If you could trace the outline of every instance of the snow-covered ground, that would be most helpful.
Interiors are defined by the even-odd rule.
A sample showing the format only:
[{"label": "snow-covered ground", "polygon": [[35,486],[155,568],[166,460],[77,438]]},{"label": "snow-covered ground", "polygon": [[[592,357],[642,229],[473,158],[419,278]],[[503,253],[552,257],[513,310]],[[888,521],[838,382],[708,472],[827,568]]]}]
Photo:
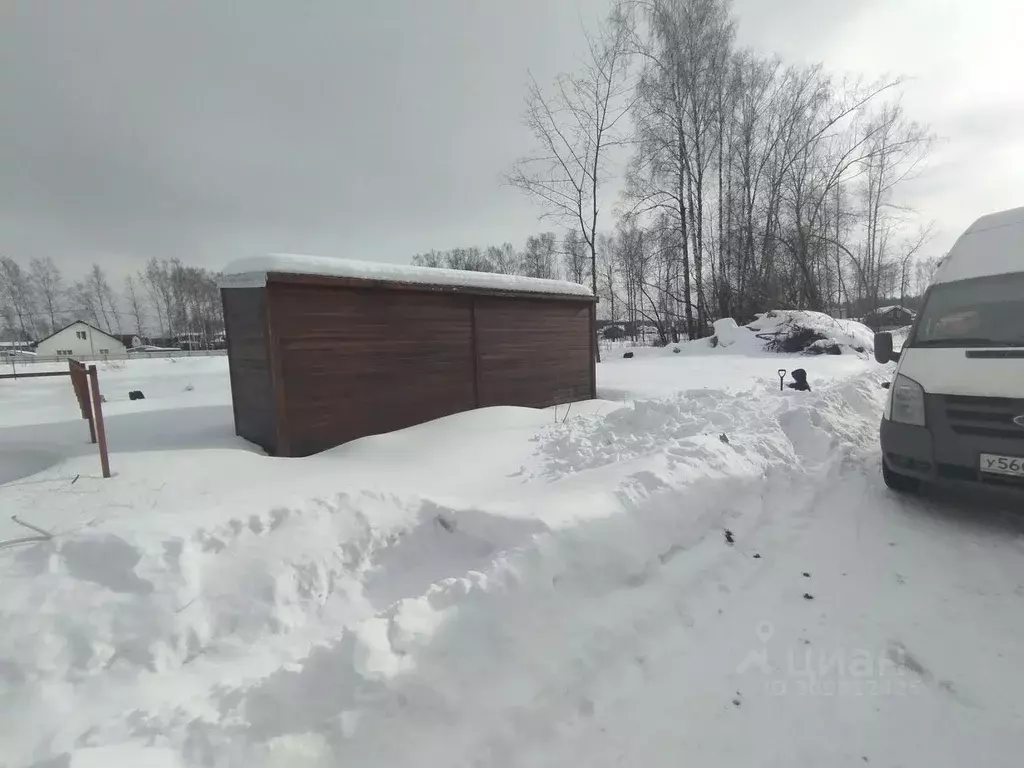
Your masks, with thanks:
[{"label": "snow-covered ground", "polygon": [[[115,478],[104,481],[66,379],[0,381],[0,541],[33,534],[7,519],[12,514],[56,534],[51,541],[0,547],[0,766],[335,766],[1018,765],[1024,713],[1024,529],[1008,499],[893,496],[880,483],[876,428],[889,369],[858,355],[797,357],[686,346],[609,359],[598,367],[601,400],[546,410],[491,408],[360,441],[302,460],[267,458],[233,435],[225,359],[131,361],[101,371]],[[776,369],[807,368],[813,392],[779,391]],[[128,401],[129,389],[143,389],[146,401]]]}]

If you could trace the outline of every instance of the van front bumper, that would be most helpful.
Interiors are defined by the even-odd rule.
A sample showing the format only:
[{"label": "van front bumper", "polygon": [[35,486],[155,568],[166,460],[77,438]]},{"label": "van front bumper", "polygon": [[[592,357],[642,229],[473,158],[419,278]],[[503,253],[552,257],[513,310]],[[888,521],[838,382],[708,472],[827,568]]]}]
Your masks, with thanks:
[{"label": "van front bumper", "polygon": [[938,475],[934,459],[932,435],[927,428],[908,425],[883,419],[881,423],[880,438],[883,460],[890,469],[900,474],[914,477],[924,480],[938,480]]},{"label": "van front bumper", "polygon": [[1024,429],[1018,439],[1012,431],[985,435],[985,429],[975,430],[976,434],[964,429],[962,423],[948,417],[949,412],[956,417],[963,410],[950,409],[943,396],[926,395],[926,410],[928,427],[913,426],[883,419],[879,432],[884,464],[893,472],[930,482],[979,484],[1024,491],[1024,479],[981,472],[981,453],[1019,457],[1024,457]]}]

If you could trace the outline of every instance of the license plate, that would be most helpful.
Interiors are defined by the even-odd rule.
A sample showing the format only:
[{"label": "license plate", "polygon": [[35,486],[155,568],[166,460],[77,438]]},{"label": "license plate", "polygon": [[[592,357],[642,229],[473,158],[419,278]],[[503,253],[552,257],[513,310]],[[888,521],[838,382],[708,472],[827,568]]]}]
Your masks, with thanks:
[{"label": "license plate", "polygon": [[981,454],[980,459],[980,468],[982,472],[1019,477],[1024,477],[1024,458],[989,454]]}]

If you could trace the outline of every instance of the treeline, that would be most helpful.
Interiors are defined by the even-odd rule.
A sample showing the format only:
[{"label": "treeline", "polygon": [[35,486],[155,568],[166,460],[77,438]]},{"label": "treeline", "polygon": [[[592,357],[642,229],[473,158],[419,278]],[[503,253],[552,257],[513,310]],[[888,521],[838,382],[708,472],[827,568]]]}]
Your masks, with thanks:
[{"label": "treeline", "polygon": [[477,271],[551,279],[564,279],[586,285],[590,274],[590,263],[585,244],[577,231],[569,230],[560,241],[554,232],[546,232],[528,237],[523,250],[517,250],[511,242],[498,246],[455,248],[443,251],[434,250],[414,255],[412,259],[413,264],[420,266]]},{"label": "treeline", "polygon": [[68,280],[50,258],[34,259],[24,266],[6,255],[0,258],[0,338],[35,342],[75,320],[83,320],[108,333],[172,340],[180,334],[189,333],[210,339],[223,330],[223,316],[216,275],[204,269],[185,265],[176,259],[159,261],[153,258],[137,273],[126,276],[118,289],[113,287],[106,272],[96,263],[82,279]]},{"label": "treeline", "polygon": [[[727,315],[742,320],[771,307],[795,307],[855,316],[876,307],[882,297],[907,296],[920,290],[930,266],[917,260],[929,234],[898,196],[903,185],[920,168],[933,142],[927,129],[907,116],[901,103],[899,79],[872,83],[838,79],[819,66],[790,65],[737,46],[734,18],[727,0],[631,0],[617,4],[606,23],[588,38],[588,60],[580,71],[559,77],[550,89],[530,81],[526,122],[537,140],[538,152],[518,162],[508,179],[540,202],[586,244],[591,280],[602,299],[602,315],[616,319],[641,319],[667,331],[680,328],[692,337],[709,334],[711,320]],[[614,188],[621,191],[611,217],[598,206]]]}]

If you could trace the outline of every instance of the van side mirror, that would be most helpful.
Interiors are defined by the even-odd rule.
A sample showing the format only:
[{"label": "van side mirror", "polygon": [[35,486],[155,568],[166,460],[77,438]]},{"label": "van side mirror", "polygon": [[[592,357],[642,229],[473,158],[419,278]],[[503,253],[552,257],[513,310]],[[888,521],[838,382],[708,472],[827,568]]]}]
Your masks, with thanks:
[{"label": "van side mirror", "polygon": [[893,338],[891,333],[887,332],[880,332],[875,334],[874,339],[874,354],[876,361],[883,364],[900,360],[900,352],[894,352],[893,347]]}]

